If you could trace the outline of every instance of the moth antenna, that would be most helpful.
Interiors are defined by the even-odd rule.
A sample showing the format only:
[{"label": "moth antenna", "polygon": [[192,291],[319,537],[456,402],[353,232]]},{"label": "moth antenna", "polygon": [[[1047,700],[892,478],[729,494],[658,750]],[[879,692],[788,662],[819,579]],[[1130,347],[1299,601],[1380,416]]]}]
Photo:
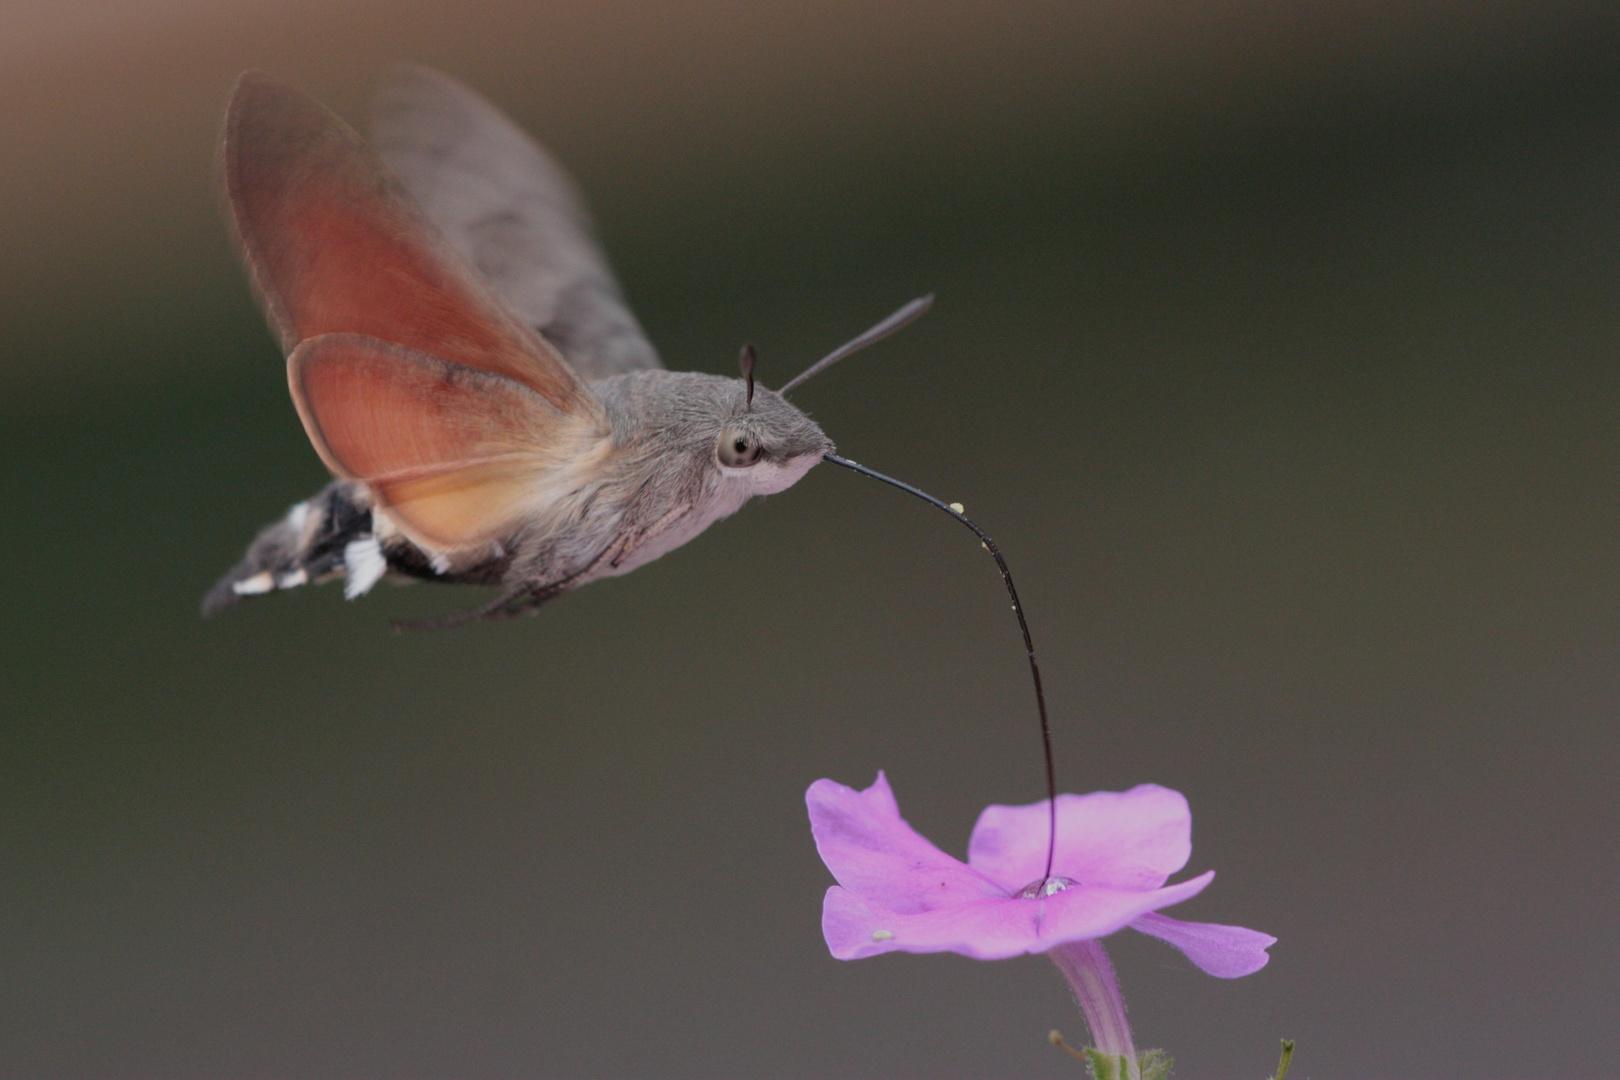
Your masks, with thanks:
[{"label": "moth antenna", "polygon": [[755,347],[752,343],[745,343],[740,350],[739,361],[742,374],[746,382],[746,407],[750,409],[755,387],[754,372],[757,355]]},{"label": "moth antenna", "polygon": [[[917,488],[852,461],[830,453],[823,456],[824,460],[896,487],[942,510],[971,530],[996,562],[1011,602],[1024,642],[1036,698],[1044,756],[1049,809],[1049,840],[1045,871],[1041,880],[1043,884],[1051,877],[1055,851],[1056,829],[1056,786],[1051,734],[1042,681],[1029,627],[1008,566],[995,543],[983,529],[965,515],[959,504],[949,504]],[[931,296],[906,307],[924,304],[910,319],[923,312]],[[884,322],[893,322],[908,309],[903,309]],[[896,325],[884,333],[900,328]]]},{"label": "moth antenna", "polygon": [[847,356],[896,332],[918,319],[930,309],[934,300],[933,294],[927,294],[908,303],[883,320],[822,358],[783,386],[777,393],[785,396],[792,390]]}]

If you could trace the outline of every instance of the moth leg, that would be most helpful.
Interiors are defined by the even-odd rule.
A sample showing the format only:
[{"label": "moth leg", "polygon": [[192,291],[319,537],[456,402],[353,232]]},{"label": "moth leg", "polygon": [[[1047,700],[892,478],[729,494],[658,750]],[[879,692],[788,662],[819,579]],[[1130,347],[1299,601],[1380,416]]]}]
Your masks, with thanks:
[{"label": "moth leg", "polygon": [[532,615],[537,613],[540,607],[566,590],[562,586],[530,594],[512,603],[498,614],[489,618],[506,618],[521,615]]},{"label": "moth leg", "polygon": [[[675,522],[687,514],[691,508],[688,504],[676,507],[651,524],[643,528],[621,543],[608,562],[615,569],[635,550],[667,529]],[[598,564],[602,561],[599,557]]]},{"label": "moth leg", "polygon": [[537,583],[527,582],[510,589],[486,605],[454,615],[435,619],[417,620],[395,620],[392,625],[395,632],[442,629],[462,626],[472,622],[508,618],[533,611],[570,588],[596,570],[622,547],[622,541],[612,542],[584,568],[554,581]]},{"label": "moth leg", "polygon": [[448,629],[479,621],[507,618],[537,607],[559,594],[565,586],[544,586],[537,590],[532,584],[525,584],[509,590],[486,605],[453,615],[430,619],[393,620],[392,627],[395,632]]},{"label": "moth leg", "polygon": [[510,617],[522,614],[534,614],[542,605],[588,579],[606,563],[616,564],[623,555],[628,540],[616,540],[611,542],[587,565],[564,577],[551,582],[530,586],[525,590],[515,590],[516,595],[496,612],[482,616],[489,619]]}]

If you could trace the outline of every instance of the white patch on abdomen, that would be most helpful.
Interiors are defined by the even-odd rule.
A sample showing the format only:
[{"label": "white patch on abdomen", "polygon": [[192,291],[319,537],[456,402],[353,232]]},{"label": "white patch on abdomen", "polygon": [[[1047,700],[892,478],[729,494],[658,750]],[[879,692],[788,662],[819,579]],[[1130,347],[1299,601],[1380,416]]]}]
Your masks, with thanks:
[{"label": "white patch on abdomen", "polygon": [[373,535],[348,542],[344,551],[344,560],[347,571],[344,593],[346,599],[351,600],[366,593],[383,577],[387,570],[387,563],[378,540]]},{"label": "white patch on abdomen", "polygon": [[274,588],[274,579],[269,571],[263,571],[248,578],[232,583],[232,590],[237,596],[257,595],[269,592]]}]

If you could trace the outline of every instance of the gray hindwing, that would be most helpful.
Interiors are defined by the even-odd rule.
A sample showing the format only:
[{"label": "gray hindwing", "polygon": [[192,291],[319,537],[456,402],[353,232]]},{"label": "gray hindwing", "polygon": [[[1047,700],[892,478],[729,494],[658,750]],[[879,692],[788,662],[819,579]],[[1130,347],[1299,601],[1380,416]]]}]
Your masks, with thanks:
[{"label": "gray hindwing", "polygon": [[624,301],[605,258],[593,238],[589,216],[576,190],[558,165],[518,127],[484,99],[448,77],[426,68],[404,67],[393,72],[374,104],[373,142],[380,156],[455,248],[481,272],[513,312],[544,335],[586,381],[662,365]]}]

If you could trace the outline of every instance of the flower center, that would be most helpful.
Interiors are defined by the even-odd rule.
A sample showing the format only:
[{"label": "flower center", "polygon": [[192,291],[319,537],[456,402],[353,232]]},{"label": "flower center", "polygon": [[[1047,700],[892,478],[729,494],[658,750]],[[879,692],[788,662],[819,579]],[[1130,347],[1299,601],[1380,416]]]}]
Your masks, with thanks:
[{"label": "flower center", "polygon": [[1071,879],[1060,876],[1052,876],[1029,884],[1015,894],[1016,898],[1040,898],[1047,897],[1066,890],[1078,884]]}]

